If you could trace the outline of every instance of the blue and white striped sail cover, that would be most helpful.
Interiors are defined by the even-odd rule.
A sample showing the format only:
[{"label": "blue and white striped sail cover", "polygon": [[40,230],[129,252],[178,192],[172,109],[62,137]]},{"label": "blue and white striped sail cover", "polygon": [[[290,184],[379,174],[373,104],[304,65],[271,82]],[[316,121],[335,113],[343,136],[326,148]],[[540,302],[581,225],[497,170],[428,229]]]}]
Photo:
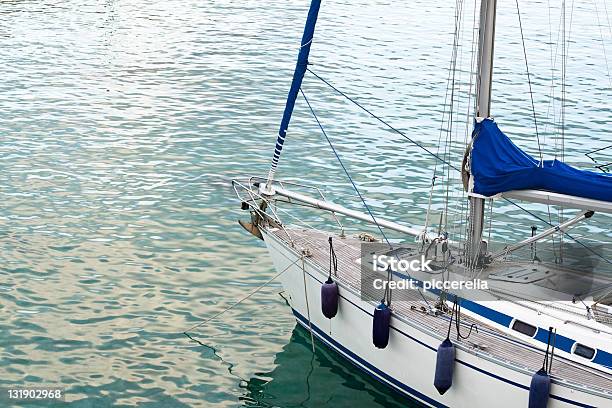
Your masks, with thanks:
[{"label": "blue and white striped sail cover", "polygon": [[493,120],[486,119],[475,125],[471,162],[471,173],[474,178],[473,192],[486,196],[491,196],[496,194],[514,190],[533,189],[604,201],[612,203],[612,174],[602,173],[577,169],[557,160],[546,160],[541,163],[520,149],[501,131]]},{"label": "blue and white striped sail cover", "polygon": [[290,89],[288,95],[276,143],[270,171],[270,175],[274,173],[278,164],[295,104],[308,64],[308,58],[310,50],[321,2],[321,0],[312,0],[310,6],[306,22],[296,65]]}]

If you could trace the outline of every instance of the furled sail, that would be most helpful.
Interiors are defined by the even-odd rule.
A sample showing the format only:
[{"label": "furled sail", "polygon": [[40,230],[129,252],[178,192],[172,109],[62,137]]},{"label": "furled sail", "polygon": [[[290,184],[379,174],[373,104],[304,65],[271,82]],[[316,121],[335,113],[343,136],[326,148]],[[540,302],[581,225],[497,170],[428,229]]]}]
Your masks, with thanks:
[{"label": "furled sail", "polygon": [[268,176],[268,184],[272,182],[280,157],[295,104],[308,64],[308,59],[313,38],[321,2],[321,0],[312,0],[310,6],[305,26],[297,61],[290,89],[287,98],[286,104],[281,122],[275,147],[271,167]]},{"label": "furled sail", "polygon": [[485,119],[475,125],[471,157],[470,171],[473,178],[472,192],[481,195],[490,196],[515,190],[538,190],[595,200],[607,202],[612,202],[612,174],[600,173],[576,169],[558,160],[546,160],[541,163],[520,149],[501,131],[493,120]]}]

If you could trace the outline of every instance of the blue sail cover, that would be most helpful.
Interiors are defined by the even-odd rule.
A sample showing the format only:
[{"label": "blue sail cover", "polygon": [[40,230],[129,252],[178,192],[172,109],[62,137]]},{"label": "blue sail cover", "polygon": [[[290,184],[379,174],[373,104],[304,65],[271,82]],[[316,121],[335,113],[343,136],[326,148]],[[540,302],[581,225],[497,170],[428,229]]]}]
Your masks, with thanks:
[{"label": "blue sail cover", "polygon": [[269,176],[269,181],[276,170],[280,157],[295,104],[308,64],[308,59],[318,16],[321,0],[312,0],[310,6],[304,30],[297,61],[290,89],[288,94],[286,103],[277,138]]},{"label": "blue sail cover", "polygon": [[486,119],[476,125],[474,131],[474,140],[471,155],[471,172],[474,178],[474,184],[473,191],[478,194],[489,196],[514,190],[534,189],[603,201],[612,202],[612,174],[600,173],[576,169],[556,160],[546,160],[542,163],[524,152],[518,147],[501,131],[493,120]]}]

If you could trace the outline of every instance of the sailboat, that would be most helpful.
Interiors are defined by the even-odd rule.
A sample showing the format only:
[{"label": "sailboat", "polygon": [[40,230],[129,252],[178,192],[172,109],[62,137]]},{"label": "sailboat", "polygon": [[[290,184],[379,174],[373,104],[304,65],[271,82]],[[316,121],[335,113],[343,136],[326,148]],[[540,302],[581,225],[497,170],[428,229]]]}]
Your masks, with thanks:
[{"label": "sailboat", "polygon": [[[563,264],[540,261],[536,256],[519,260],[510,256],[523,248],[535,248],[538,242],[554,235],[567,237],[569,229],[602,213],[612,213],[612,174],[577,169],[557,160],[535,159],[513,143],[492,117],[490,109],[497,0],[481,0],[480,7],[474,128],[462,163],[452,164],[436,158],[460,171],[469,207],[464,233],[454,240],[441,228],[434,232],[423,229],[375,216],[347,172],[349,178],[366,211],[352,210],[327,199],[318,188],[281,180],[275,177],[296,100],[301,92],[316,120],[316,115],[300,86],[308,71],[347,98],[351,98],[309,69],[308,61],[321,1],[312,0],[269,172],[266,178],[254,177],[233,180],[234,189],[251,220],[239,222],[247,231],[265,242],[277,271],[288,303],[298,323],[309,331],[313,342],[330,348],[359,368],[396,391],[429,407],[612,407],[612,299],[608,280],[591,277],[589,296],[564,282],[578,282],[575,271]],[[518,200],[580,210],[576,215],[537,233],[494,253],[484,235],[486,202],[493,199]],[[294,205],[328,213],[337,227],[322,230],[314,227],[289,225],[284,207]],[[388,266],[372,276],[385,284],[379,292],[364,287],[363,268],[373,266],[380,255],[409,264],[420,261],[432,266],[404,273]],[[488,280],[486,288],[441,288],[425,284],[443,276],[444,282]],[[374,226],[379,234],[346,235],[346,222]],[[415,288],[392,300],[392,283],[412,283]],[[400,247],[386,238],[385,230],[407,237]]]}]

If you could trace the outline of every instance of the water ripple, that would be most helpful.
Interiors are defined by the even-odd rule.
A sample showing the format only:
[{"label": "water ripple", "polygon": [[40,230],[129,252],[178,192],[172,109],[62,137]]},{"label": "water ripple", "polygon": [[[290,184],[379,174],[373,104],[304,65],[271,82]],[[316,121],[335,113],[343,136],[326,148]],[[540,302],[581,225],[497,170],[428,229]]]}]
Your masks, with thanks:
[{"label": "water ripple", "polygon": [[[226,0],[146,2],[142,1],[0,1],[0,112],[0,315],[0,385],[53,384],[67,388],[67,401],[74,407],[139,406],[163,407],[218,406],[406,406],[407,402],[385,391],[324,349],[311,357],[307,336],[298,328],[274,285],[194,333],[203,346],[190,342],[181,332],[226,307],[274,275],[263,245],[243,232],[236,222],[240,214],[228,180],[246,174],[266,175],[308,4],[304,1],[232,2]],[[419,142],[436,151],[440,130],[455,12],[450,5],[419,1],[399,3],[342,0],[323,4],[311,58],[312,68]],[[362,114],[308,75],[303,85],[344,160],[376,213],[409,223],[422,223],[434,163],[428,155]],[[585,152],[610,143],[611,101],[599,30],[592,22],[592,4],[576,5],[568,63],[567,162],[592,169]],[[493,110],[502,127],[532,154],[536,148],[514,5],[500,4]],[[298,102],[278,174],[324,186],[327,195],[346,205],[361,209],[343,174],[302,102]],[[558,11],[553,5],[551,26],[541,1],[521,1],[538,115],[547,158],[555,154],[554,122],[558,120],[559,94],[550,97],[550,42],[556,42]],[[533,221],[521,211],[499,202],[494,237],[500,240],[523,236]],[[467,113],[471,11],[467,5],[459,78],[460,113]],[[610,241],[610,218],[601,218],[576,231],[593,239]],[[459,141],[450,147],[452,160],[458,163],[463,152],[464,122],[455,130]],[[444,194],[435,194],[433,208],[443,209]]]}]

